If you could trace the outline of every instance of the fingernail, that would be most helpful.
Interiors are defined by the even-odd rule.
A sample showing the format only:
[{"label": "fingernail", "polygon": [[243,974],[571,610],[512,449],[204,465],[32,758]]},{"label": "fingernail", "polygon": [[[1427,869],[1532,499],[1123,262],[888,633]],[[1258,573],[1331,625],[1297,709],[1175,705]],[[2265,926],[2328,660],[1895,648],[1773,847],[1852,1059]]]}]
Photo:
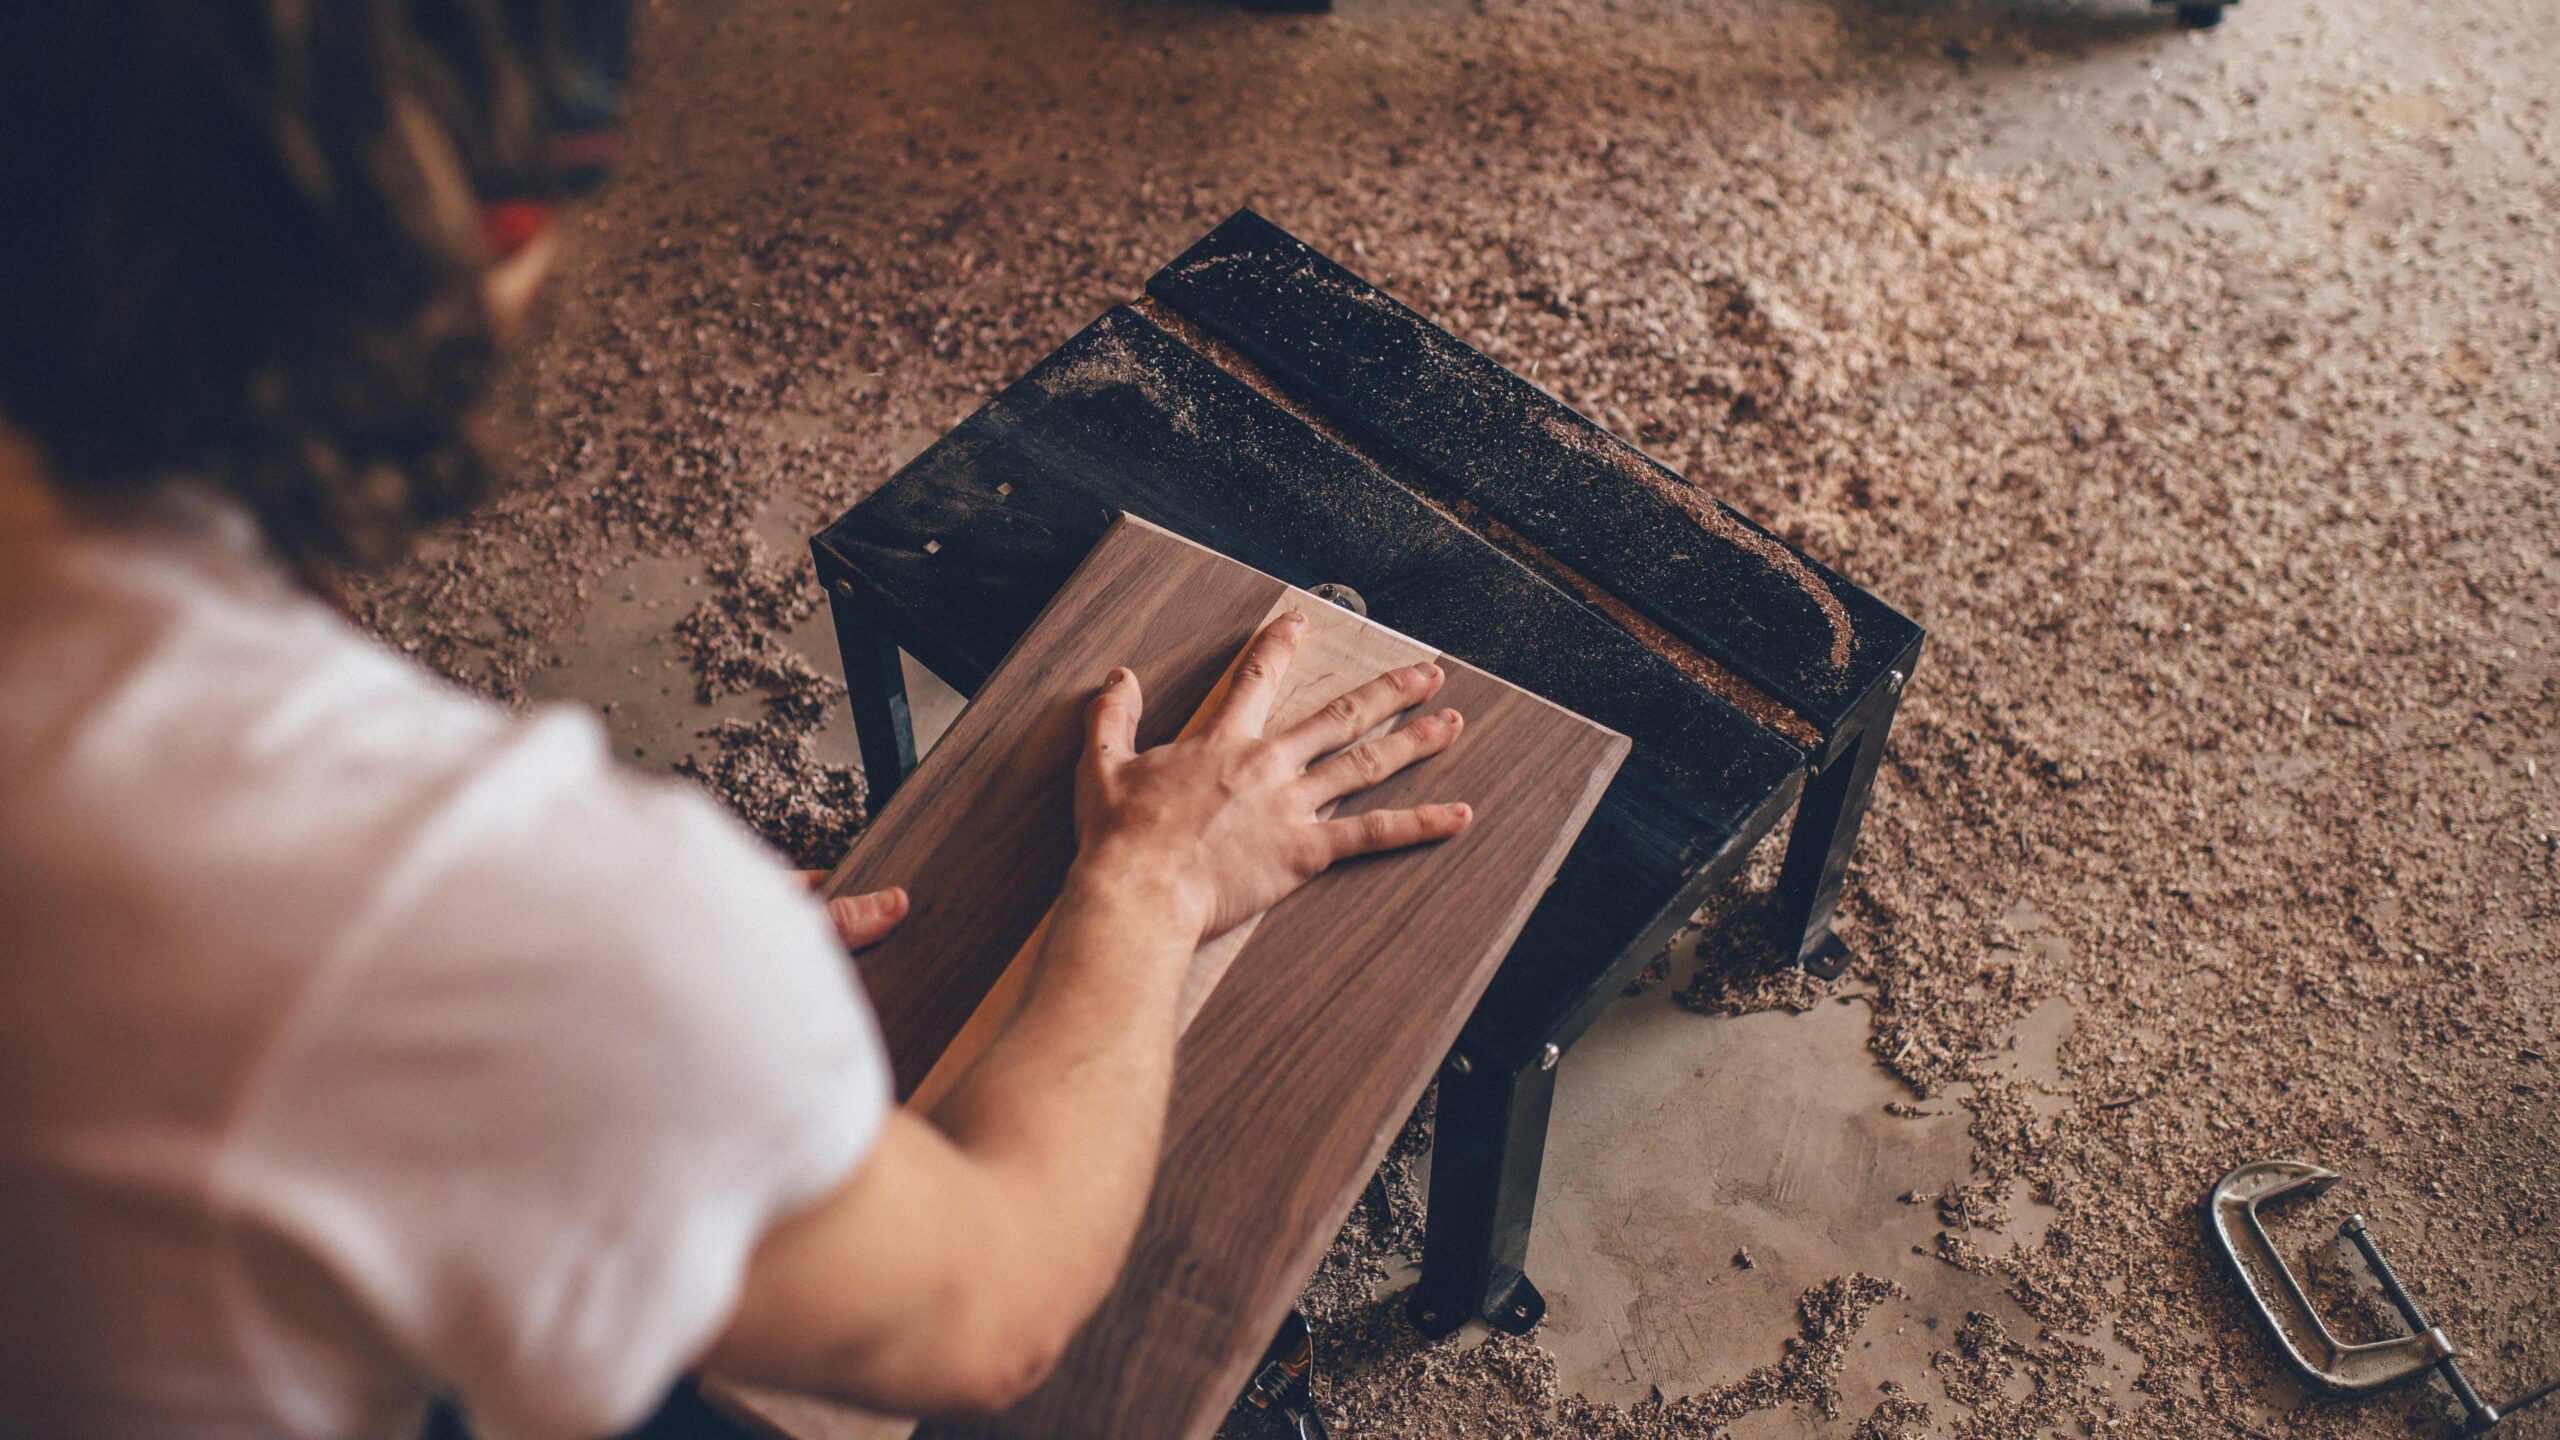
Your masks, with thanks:
[{"label": "fingernail", "polygon": [[1442,672],[1436,664],[1428,662],[1424,662],[1416,666],[1417,675],[1426,681],[1438,678]]},{"label": "fingernail", "polygon": [[1306,623],[1308,618],[1304,612],[1294,609],[1287,612],[1281,617],[1281,623],[1295,625],[1302,625]]},{"label": "fingernail", "polygon": [[1439,718],[1446,724],[1454,728],[1462,725],[1462,716],[1456,709],[1445,709],[1439,712]]},{"label": "fingernail", "polygon": [[1105,687],[1117,686],[1123,683],[1130,673],[1126,668],[1116,667],[1106,676]]},{"label": "fingernail", "polygon": [[891,914],[902,913],[909,907],[910,896],[902,887],[890,887],[881,894],[881,904],[883,909]]},{"label": "fingernail", "polygon": [[1462,825],[1469,822],[1472,817],[1472,808],[1468,805],[1461,802],[1444,807],[1449,813],[1454,822]]}]

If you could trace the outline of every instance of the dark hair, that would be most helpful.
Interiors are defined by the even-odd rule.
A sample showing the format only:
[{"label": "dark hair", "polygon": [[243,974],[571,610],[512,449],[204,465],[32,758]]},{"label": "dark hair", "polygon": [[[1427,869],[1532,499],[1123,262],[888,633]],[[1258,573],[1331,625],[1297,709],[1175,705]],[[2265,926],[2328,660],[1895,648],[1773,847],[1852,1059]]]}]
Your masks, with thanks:
[{"label": "dark hair", "polygon": [[59,494],[75,508],[114,510],[183,475],[211,482],[246,504],[277,548],[300,567],[375,563],[398,554],[418,528],[471,506],[484,492],[485,466],[472,428],[494,361],[478,215],[484,199],[547,195],[556,184],[550,138],[570,87],[549,57],[559,22],[539,0],[45,0],[5,6],[0,22],[0,413],[42,450]]}]

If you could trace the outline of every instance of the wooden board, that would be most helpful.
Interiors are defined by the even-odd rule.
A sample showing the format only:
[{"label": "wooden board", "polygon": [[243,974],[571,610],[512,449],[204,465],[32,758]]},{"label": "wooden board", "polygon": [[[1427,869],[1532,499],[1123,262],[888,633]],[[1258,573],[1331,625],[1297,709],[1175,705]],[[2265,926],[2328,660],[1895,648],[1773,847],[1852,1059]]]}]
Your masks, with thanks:
[{"label": "wooden board", "polygon": [[[1126,1274],[1050,1384],[1004,1417],[941,1432],[1029,1439],[1195,1440],[1213,1431],[1601,795],[1629,744],[1619,735],[1445,656],[1441,698],[1470,722],[1454,749],[1345,802],[1346,812],[1450,798],[1477,806],[1477,823],[1451,843],[1340,866],[1195,963],[1161,1173]],[[1285,720],[1378,671],[1435,653],[1142,521],[1117,522],[839,868],[831,890],[907,886],[915,905],[897,935],[862,960],[904,1094],[924,1085],[1039,926],[1073,851],[1071,780],[1083,703],[1114,663],[1138,670],[1149,702],[1140,743],[1162,743],[1201,707],[1238,649],[1265,618],[1293,605],[1318,622],[1290,678]],[[765,1426],[809,1440],[876,1433],[877,1422],[830,1406],[726,1392]]]},{"label": "wooden board", "polygon": [[[1314,620],[1272,706],[1264,733],[1278,733],[1309,717],[1336,695],[1386,671],[1436,658],[1433,652],[1406,637],[1292,589],[1284,591],[1254,624],[1256,630],[1290,608],[1301,608]],[[1049,928],[1044,916],[912,1093],[907,1103],[929,1111],[945,1097],[1016,1013]],[[1257,916],[1202,945],[1195,954],[1177,1009],[1177,1029],[1185,1031],[1262,922]],[[1204,724],[1234,680],[1232,663],[1176,737],[1190,736]],[[860,887],[839,888],[831,876],[830,894],[859,893]],[[1392,729],[1393,719],[1369,730],[1362,738]]]}]

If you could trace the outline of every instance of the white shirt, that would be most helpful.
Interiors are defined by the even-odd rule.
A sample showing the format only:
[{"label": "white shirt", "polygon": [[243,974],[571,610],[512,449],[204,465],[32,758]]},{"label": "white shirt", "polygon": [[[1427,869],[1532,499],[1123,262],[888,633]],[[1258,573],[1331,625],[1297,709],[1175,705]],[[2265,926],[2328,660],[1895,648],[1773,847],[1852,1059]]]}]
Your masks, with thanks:
[{"label": "white shirt", "polygon": [[430,1393],[453,1393],[492,1440],[598,1435],[636,1423],[726,1324],[750,1250],[770,1224],[838,1184],[869,1150],[890,1089],[878,1031],[822,910],[775,857],[703,795],[616,768],[592,717],[564,708],[517,716],[443,686],[292,587],[262,558],[240,515],[199,503],[185,523],[44,543],[0,579],[0,1415],[10,1433],[51,1437],[411,1437]]}]

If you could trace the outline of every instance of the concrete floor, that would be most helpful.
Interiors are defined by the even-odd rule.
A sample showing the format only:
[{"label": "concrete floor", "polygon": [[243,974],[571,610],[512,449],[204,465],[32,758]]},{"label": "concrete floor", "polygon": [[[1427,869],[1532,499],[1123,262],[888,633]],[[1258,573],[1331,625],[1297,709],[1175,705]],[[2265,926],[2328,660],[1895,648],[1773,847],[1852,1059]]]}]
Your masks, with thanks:
[{"label": "concrete floor", "polygon": [[[1854,1271],[1892,1279],[1908,1292],[1867,1325],[1842,1382],[1846,1394],[1872,1394],[1883,1379],[1925,1373],[1929,1356],[1972,1311],[1989,1311],[2024,1327],[2026,1319],[1996,1282],[1946,1267],[1927,1253],[1939,1226],[1932,1199],[1970,1174],[1966,1112],[1951,1103],[1924,1104],[1914,1116],[1888,1114],[1886,1105],[1913,1098],[1867,1054],[1868,1016],[1861,997],[1841,996],[1806,1011],[1700,1018],[1657,992],[1618,1005],[1576,1049],[1561,1076],[1549,1174],[1532,1240],[1532,1268],[1552,1306],[1541,1340],[1557,1357],[1565,1390],[1621,1403],[1711,1389],[1778,1358],[1777,1338],[1791,1334],[1799,1296],[1831,1277]],[[1837,1430],[1800,1410],[1771,1410],[1751,1417],[1738,1436],[1816,1435]],[[2050,1067],[2056,1033],[2019,1060]],[[2031,1242],[2038,1230],[2030,1214],[2015,1237]]]}]

